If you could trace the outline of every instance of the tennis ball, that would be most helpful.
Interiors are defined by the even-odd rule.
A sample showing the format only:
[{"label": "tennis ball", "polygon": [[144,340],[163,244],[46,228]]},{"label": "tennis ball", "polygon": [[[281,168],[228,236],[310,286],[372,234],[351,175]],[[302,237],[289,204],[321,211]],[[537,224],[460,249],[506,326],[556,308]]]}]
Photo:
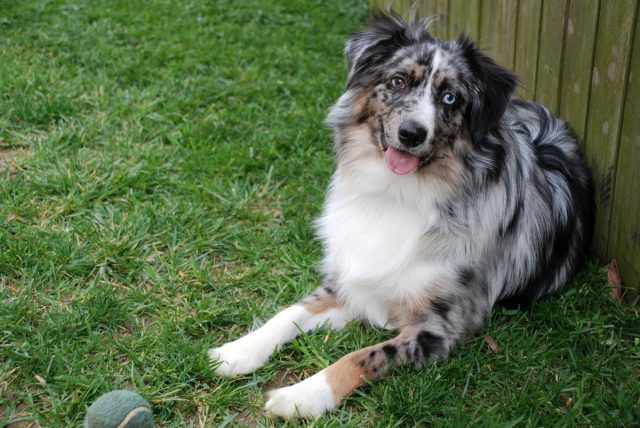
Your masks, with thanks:
[{"label": "tennis ball", "polygon": [[124,390],[115,390],[101,396],[89,407],[84,422],[84,428],[154,428],[150,404],[138,394],[132,391]]}]

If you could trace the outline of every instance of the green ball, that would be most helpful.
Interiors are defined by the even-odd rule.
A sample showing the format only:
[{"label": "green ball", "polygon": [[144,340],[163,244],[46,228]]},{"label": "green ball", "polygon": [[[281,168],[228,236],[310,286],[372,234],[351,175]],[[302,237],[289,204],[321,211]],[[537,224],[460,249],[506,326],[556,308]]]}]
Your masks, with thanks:
[{"label": "green ball", "polygon": [[115,390],[101,396],[89,407],[84,422],[84,428],[153,428],[154,426],[150,404],[138,394],[132,391],[124,390]]}]

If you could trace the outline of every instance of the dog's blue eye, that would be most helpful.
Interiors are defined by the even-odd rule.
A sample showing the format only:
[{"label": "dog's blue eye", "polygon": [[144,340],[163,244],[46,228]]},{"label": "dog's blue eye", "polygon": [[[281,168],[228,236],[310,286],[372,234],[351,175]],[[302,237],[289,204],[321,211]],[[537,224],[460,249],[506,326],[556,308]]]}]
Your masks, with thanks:
[{"label": "dog's blue eye", "polygon": [[443,103],[447,105],[453,105],[456,101],[457,99],[455,95],[451,93],[445,93],[442,99]]}]

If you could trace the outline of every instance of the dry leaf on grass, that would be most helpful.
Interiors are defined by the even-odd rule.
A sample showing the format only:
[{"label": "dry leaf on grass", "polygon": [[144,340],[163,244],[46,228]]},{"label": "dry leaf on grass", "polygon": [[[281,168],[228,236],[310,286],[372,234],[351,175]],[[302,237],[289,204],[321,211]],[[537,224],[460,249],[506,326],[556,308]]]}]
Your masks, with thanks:
[{"label": "dry leaf on grass", "polygon": [[621,304],[625,303],[624,302],[623,295],[622,281],[615,258],[607,265],[608,282],[610,287],[612,287],[610,293],[611,298]]},{"label": "dry leaf on grass", "polygon": [[490,349],[496,353],[500,353],[500,348],[494,338],[488,334],[484,334],[484,340],[487,345],[488,345]]}]

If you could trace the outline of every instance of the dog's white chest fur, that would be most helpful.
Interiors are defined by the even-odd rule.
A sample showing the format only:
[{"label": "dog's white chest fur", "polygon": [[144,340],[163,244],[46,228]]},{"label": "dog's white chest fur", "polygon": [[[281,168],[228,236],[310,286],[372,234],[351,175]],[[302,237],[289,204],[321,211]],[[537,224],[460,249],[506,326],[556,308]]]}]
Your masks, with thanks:
[{"label": "dog's white chest fur", "polygon": [[415,299],[437,278],[441,270],[425,252],[425,233],[437,223],[438,217],[433,200],[428,197],[423,183],[415,176],[394,176],[380,159],[366,158],[358,162],[356,175],[352,171],[338,170],[334,176],[323,214],[318,220],[318,231],[325,247],[324,272],[335,282],[340,296],[354,315],[364,317],[377,326],[392,328],[389,309],[393,305]]}]

